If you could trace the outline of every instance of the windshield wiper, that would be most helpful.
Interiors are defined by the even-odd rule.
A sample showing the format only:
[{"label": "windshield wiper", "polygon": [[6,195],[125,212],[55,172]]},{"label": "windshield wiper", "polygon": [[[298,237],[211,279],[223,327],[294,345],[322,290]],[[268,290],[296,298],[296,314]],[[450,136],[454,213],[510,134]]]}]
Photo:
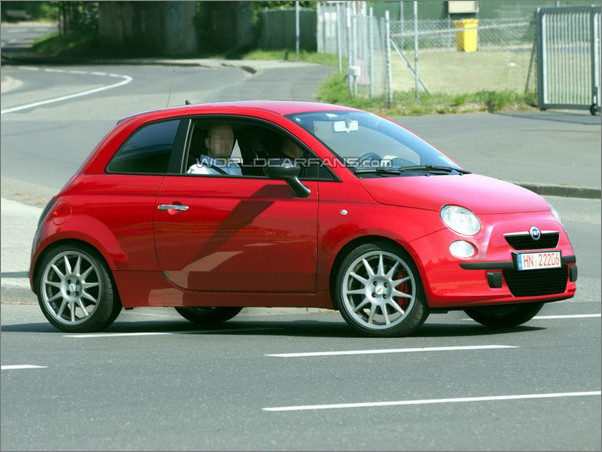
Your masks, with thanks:
[{"label": "windshield wiper", "polygon": [[399,175],[400,173],[399,168],[379,167],[368,167],[364,168],[353,168],[351,169],[354,174],[366,174],[370,173],[383,174],[390,174]]},{"label": "windshield wiper", "polygon": [[397,167],[377,167],[355,168],[351,169],[354,174],[385,174],[400,175],[406,172],[416,172],[439,173],[443,173],[448,174],[453,172],[457,172],[461,175],[465,174],[469,174],[472,172],[459,168],[430,165],[418,165],[416,166],[408,166],[399,168]]},{"label": "windshield wiper", "polygon": [[448,167],[444,166],[428,165],[418,165],[416,166],[410,166],[402,167],[397,170],[400,174],[406,172],[415,172],[419,171],[433,173],[439,172],[450,173],[455,171],[461,174],[470,174],[471,172],[460,168]]}]

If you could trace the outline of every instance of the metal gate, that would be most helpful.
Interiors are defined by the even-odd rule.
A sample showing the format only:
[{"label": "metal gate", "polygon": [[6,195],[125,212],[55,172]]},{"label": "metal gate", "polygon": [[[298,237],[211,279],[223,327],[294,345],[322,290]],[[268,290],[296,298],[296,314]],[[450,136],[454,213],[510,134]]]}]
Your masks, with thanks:
[{"label": "metal gate", "polygon": [[538,97],[540,109],[556,108],[571,109],[589,109],[592,114],[600,111],[600,53],[601,11],[599,7],[587,7],[540,8],[537,13],[538,81]]}]

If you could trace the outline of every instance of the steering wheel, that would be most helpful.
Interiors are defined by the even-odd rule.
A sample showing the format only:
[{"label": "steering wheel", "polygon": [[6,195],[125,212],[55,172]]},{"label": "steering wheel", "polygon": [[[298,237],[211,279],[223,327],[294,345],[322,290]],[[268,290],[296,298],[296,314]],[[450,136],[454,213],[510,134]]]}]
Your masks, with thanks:
[{"label": "steering wheel", "polygon": [[364,163],[368,161],[375,160],[379,162],[381,161],[381,156],[378,154],[374,152],[368,152],[361,155],[358,160],[358,167],[362,167]]}]

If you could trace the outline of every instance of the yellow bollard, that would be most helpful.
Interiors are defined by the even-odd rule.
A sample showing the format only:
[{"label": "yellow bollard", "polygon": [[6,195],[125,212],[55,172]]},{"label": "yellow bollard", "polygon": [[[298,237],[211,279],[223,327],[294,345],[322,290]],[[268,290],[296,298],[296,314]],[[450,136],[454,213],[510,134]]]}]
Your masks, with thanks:
[{"label": "yellow bollard", "polygon": [[477,30],[478,24],[478,19],[464,19],[462,20],[458,20],[453,22],[455,28],[459,28],[462,29],[456,32],[457,42],[457,51],[472,52],[477,51],[477,40],[478,34]]}]

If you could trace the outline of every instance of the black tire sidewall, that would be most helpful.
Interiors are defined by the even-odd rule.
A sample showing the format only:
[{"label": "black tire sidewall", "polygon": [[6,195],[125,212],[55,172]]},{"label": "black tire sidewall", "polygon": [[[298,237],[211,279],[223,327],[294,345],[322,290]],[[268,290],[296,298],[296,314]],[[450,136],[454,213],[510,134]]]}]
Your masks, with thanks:
[{"label": "black tire sidewall", "polygon": [[[429,313],[425,297],[421,278],[417,268],[410,256],[402,248],[386,243],[367,243],[359,246],[352,250],[343,260],[337,271],[335,281],[335,285],[333,293],[336,305],[345,321],[354,329],[364,335],[376,337],[396,337],[405,336],[411,334],[419,328],[427,318]],[[415,301],[410,311],[400,323],[390,328],[384,329],[370,329],[356,322],[352,314],[348,312],[341,294],[344,276],[350,265],[359,257],[371,251],[385,251],[396,255],[404,261],[412,271],[416,287],[416,294]]]},{"label": "black tire sidewall", "polygon": [[509,305],[499,306],[499,308],[510,308],[510,312],[503,314],[496,313],[496,306],[466,309],[465,311],[468,316],[477,322],[487,327],[500,328],[509,328],[516,327],[525,323],[532,319],[543,307],[543,303],[539,303],[535,302],[521,305]]},{"label": "black tire sidewall", "polygon": [[[176,311],[184,318],[196,324],[203,325],[208,325],[222,323],[236,316],[242,309],[242,307],[220,307],[208,308],[213,310],[205,313],[200,312],[194,307],[175,307]],[[204,306],[202,309],[206,309]]]}]

